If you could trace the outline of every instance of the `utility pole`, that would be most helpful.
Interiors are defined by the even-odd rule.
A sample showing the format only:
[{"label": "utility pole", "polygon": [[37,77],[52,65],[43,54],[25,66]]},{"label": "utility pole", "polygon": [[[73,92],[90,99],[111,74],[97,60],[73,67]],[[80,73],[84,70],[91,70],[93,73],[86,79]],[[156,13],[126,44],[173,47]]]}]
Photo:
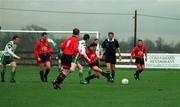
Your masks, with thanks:
[{"label": "utility pole", "polygon": [[137,10],[135,10],[134,23],[134,48],[136,45],[137,33]]}]

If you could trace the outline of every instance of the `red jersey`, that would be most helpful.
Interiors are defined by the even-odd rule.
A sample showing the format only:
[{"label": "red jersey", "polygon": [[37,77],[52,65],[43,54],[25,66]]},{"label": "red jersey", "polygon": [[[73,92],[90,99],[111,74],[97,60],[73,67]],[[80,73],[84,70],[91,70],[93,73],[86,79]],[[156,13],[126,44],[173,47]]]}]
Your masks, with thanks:
[{"label": "red jersey", "polygon": [[97,61],[98,59],[97,55],[96,54],[96,50],[90,50],[88,47],[88,50],[87,48],[85,52],[86,54],[90,60],[89,62],[86,58],[86,62],[89,64],[91,64]]},{"label": "red jersey", "polygon": [[78,46],[79,42],[78,37],[74,36],[72,36],[64,40],[60,47],[62,50],[64,54],[72,56],[78,53]]},{"label": "red jersey", "polygon": [[35,45],[34,54],[36,58],[39,58],[39,54],[43,54],[52,53],[53,51],[53,50],[50,46],[48,41],[46,40],[47,41],[38,40]]},{"label": "red jersey", "polygon": [[132,50],[131,54],[132,58],[134,56],[137,58],[144,58],[144,54],[148,53],[147,52],[147,50],[145,46],[143,44],[141,47],[137,46]]}]

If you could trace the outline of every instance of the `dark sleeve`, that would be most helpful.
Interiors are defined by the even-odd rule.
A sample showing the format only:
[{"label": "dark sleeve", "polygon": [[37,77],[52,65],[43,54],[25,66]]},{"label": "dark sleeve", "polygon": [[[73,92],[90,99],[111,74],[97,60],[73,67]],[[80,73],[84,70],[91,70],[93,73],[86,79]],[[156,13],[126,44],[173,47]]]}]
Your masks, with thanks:
[{"label": "dark sleeve", "polygon": [[103,42],[101,47],[104,48],[106,48],[106,40],[103,41],[105,42]]},{"label": "dark sleeve", "polygon": [[119,48],[119,44],[117,40],[115,38],[115,47],[118,48]]}]

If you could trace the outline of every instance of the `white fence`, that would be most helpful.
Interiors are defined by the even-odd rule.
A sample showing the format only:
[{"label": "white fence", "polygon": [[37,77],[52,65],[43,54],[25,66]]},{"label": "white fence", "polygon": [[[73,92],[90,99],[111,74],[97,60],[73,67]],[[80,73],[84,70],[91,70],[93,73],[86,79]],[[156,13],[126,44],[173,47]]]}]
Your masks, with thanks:
[{"label": "white fence", "polygon": [[[160,53],[148,53],[147,58],[148,59],[146,63],[145,61],[145,64],[146,68],[153,68],[168,69],[180,69],[180,54],[176,54]],[[119,59],[117,59],[118,64],[115,66],[118,68],[135,68],[136,66],[128,61],[130,61],[130,53],[122,53],[122,56],[127,58],[123,58],[119,63]],[[122,63],[127,63],[125,64],[120,64]],[[135,61],[134,59],[133,62]]]}]

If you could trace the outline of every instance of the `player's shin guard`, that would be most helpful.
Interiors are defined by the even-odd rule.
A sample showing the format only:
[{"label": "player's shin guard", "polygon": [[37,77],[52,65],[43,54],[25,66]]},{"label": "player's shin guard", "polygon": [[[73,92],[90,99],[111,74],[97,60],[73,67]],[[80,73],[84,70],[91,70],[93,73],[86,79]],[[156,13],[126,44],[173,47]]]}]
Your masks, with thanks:
[{"label": "player's shin guard", "polygon": [[79,70],[79,77],[80,81],[81,81],[85,80],[83,78],[83,71],[81,70]]},{"label": "player's shin guard", "polygon": [[15,79],[15,77],[16,71],[12,71],[11,74],[11,78],[10,82],[16,82]]},{"label": "player's shin guard", "polygon": [[40,78],[43,83],[44,81],[44,72],[42,71],[40,71]]},{"label": "player's shin guard", "polygon": [[56,80],[56,82],[59,86],[61,84],[66,77],[65,73],[64,75],[63,72],[61,72],[58,76]]},{"label": "player's shin guard", "polygon": [[46,69],[44,77],[46,83],[48,80],[47,81],[48,75],[50,71],[50,69]]}]

